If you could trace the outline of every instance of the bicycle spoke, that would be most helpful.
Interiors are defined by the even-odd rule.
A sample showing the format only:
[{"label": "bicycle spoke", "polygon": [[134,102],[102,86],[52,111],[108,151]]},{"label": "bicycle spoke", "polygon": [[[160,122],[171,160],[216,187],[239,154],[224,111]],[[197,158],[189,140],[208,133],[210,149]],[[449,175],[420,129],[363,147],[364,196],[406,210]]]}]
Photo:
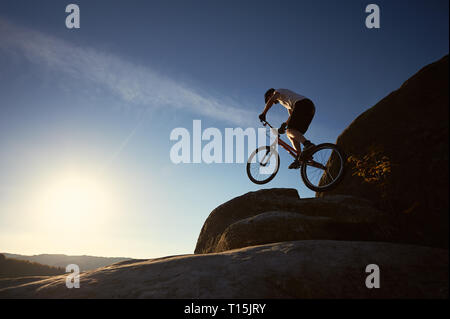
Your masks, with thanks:
[{"label": "bicycle spoke", "polygon": [[[308,187],[315,190],[328,187],[337,181],[338,178],[342,175],[344,162],[342,157],[339,152],[336,151],[336,146],[332,144],[323,144],[322,146],[318,146],[313,152],[312,157],[312,162],[308,162],[304,170],[304,180]],[[337,165],[337,169],[330,164],[333,160]]]},{"label": "bicycle spoke", "polygon": [[277,153],[272,151],[269,147],[263,147],[258,149],[252,154],[247,163],[247,173],[249,174],[249,178],[254,182],[258,184],[263,184],[269,181],[274,177],[278,170],[279,164],[279,158]]}]

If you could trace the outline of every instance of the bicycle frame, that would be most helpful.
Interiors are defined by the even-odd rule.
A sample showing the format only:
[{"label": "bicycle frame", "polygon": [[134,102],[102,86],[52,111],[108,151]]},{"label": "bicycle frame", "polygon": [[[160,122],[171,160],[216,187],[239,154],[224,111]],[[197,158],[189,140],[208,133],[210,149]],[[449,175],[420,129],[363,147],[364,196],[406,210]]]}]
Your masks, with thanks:
[{"label": "bicycle frame", "polygon": [[[272,143],[271,148],[274,147],[276,143],[286,150],[289,154],[295,158],[298,156],[298,152],[291,146],[281,139],[280,135],[277,131],[277,139]],[[262,123],[264,126],[268,126],[272,129],[274,129],[272,125],[266,121]]]},{"label": "bicycle frame", "polygon": [[296,150],[281,139],[279,135],[278,137],[278,144],[286,150],[289,154],[295,158],[298,156],[298,152]]},{"label": "bicycle frame", "polygon": [[[274,148],[276,143],[286,150],[292,157],[296,158],[298,157],[298,153],[295,149],[280,138],[280,135],[277,131],[277,139],[272,143],[271,148]],[[321,169],[326,170],[326,166],[325,168],[322,164],[316,162],[316,161],[309,159],[308,159],[305,164],[313,167]],[[271,129],[275,129],[274,128],[271,124],[266,121],[262,122],[264,126],[268,125]]]}]

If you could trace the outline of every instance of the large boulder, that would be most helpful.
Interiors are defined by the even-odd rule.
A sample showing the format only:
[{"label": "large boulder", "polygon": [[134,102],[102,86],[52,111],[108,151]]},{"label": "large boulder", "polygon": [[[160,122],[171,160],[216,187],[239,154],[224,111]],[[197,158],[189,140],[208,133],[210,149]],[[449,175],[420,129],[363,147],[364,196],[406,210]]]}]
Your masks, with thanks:
[{"label": "large boulder", "polygon": [[286,241],[323,239],[332,240],[383,241],[400,242],[409,242],[408,238],[399,237],[398,231],[389,215],[375,208],[370,201],[350,196],[337,195],[321,199],[316,198],[300,199],[296,190],[292,189],[266,189],[248,193],[233,199],[214,209],[205,222],[199,236],[194,253],[211,253],[249,246]]},{"label": "large boulder", "polygon": [[251,192],[235,198],[219,206],[213,210],[205,222],[200,233],[194,253],[200,253],[213,252],[214,248],[217,244],[223,231],[231,224],[242,219],[256,215],[271,210],[288,210],[295,205],[299,198],[297,190],[293,189],[266,189],[255,192]]},{"label": "large boulder", "polygon": [[448,55],[440,60],[423,68],[408,80],[397,90],[393,92],[355,119],[337,140],[337,144],[349,158],[347,165],[347,173],[342,181],[334,190],[323,193],[317,193],[316,197],[323,197],[344,194],[369,199],[379,207],[400,219],[403,226],[403,230],[422,244],[441,247],[448,247],[448,231],[449,177],[448,166],[449,150]]},{"label": "large boulder", "polygon": [[[256,246],[214,254],[176,256],[144,261],[129,261],[86,272],[80,274],[80,288],[68,289],[66,285],[66,275],[52,277],[47,279],[0,290],[0,298],[190,298],[255,298],[259,299],[270,298],[448,298],[448,251],[436,248],[371,242],[323,241],[296,241]],[[380,288],[366,288],[367,275],[366,267],[370,264],[376,264],[380,271]]]}]

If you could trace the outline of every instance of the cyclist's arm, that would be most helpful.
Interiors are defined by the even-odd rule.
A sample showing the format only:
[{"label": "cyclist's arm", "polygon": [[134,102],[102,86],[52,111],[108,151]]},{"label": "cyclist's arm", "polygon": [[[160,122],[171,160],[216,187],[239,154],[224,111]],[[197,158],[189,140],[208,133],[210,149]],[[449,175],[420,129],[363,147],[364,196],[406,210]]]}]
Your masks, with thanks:
[{"label": "cyclist's arm", "polygon": [[275,92],[269,100],[265,106],[263,113],[264,114],[266,114],[273,105],[274,104],[275,104],[274,102],[278,99],[279,95],[279,93],[275,91]]}]

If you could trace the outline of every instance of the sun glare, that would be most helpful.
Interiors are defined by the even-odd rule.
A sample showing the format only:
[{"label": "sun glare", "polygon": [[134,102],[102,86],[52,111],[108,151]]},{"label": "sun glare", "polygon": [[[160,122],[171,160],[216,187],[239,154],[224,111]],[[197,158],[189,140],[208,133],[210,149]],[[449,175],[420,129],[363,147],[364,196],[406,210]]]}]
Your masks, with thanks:
[{"label": "sun glare", "polygon": [[76,231],[78,232],[94,231],[108,223],[114,212],[117,207],[117,198],[112,192],[112,187],[95,177],[78,174],[68,174],[55,179],[43,187],[38,193],[35,207],[38,219],[43,228],[54,231],[58,230],[66,232]]}]

